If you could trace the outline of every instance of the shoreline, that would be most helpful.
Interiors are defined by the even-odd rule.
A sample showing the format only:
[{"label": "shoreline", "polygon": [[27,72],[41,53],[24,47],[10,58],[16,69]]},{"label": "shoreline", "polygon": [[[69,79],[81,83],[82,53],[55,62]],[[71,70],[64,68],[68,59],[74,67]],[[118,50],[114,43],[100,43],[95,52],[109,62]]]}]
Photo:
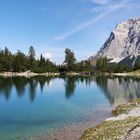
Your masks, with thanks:
[{"label": "shoreline", "polygon": [[[79,140],[80,137],[84,131],[84,130],[89,128],[90,127],[95,126],[103,122],[106,118],[111,116],[111,108],[106,108],[108,109],[103,109],[96,112],[97,117],[93,117],[84,121],[83,123],[83,121],[70,123],[65,126],[58,128],[53,129],[55,130],[48,132],[50,133],[46,133],[38,134],[31,137],[35,140]],[[95,116],[94,112],[92,116],[94,115]],[[91,117],[91,113],[89,116]]]},{"label": "shoreline", "polygon": [[109,139],[114,140],[136,140],[140,139],[140,99],[136,99],[136,100],[128,102],[128,103],[117,106],[116,108],[112,110],[112,117],[108,118],[102,123],[94,127],[86,129],[82,135],[81,134],[80,140],[104,140],[102,139],[107,140]]},{"label": "shoreline", "polygon": [[140,77],[140,73],[111,73],[111,75],[116,76],[120,76],[127,77],[125,76],[129,77],[133,76],[138,77]]},{"label": "shoreline", "polygon": [[51,72],[39,73],[31,72],[30,70],[23,72],[0,72],[0,76],[7,77],[27,77],[42,76],[61,76],[59,75],[72,77],[75,76],[92,76],[90,77],[95,76],[99,76],[103,75],[108,76],[115,76],[130,77],[134,76],[136,77],[140,77],[140,71],[137,71],[125,73],[105,73],[107,72],[100,74],[102,73],[93,73],[95,74],[88,72],[63,72],[65,73],[61,72],[63,73],[57,72]]},{"label": "shoreline", "polygon": [[127,76],[131,77],[132,76],[140,77],[140,70],[136,70],[136,71],[129,72],[119,73],[110,73],[114,76],[125,76],[123,77]]},{"label": "shoreline", "polygon": [[0,73],[0,76],[7,77],[28,77],[41,76],[58,76],[61,74],[59,73],[52,73],[48,72],[44,73],[36,73],[28,71],[24,72],[6,72]]},{"label": "shoreline", "polygon": [[9,77],[27,77],[42,76],[60,76],[61,74],[67,76],[93,76],[89,73],[79,72],[67,72],[63,73],[57,72],[53,72],[39,73],[32,72],[28,70],[29,71],[23,72],[2,72],[1,71],[0,76]]}]

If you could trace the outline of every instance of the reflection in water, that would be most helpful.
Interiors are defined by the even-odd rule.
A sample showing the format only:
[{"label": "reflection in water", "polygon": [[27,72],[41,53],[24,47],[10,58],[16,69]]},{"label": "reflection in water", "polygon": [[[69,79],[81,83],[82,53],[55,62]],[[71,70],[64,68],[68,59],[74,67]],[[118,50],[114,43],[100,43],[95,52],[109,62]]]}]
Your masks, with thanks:
[{"label": "reflection in water", "polygon": [[[25,87],[28,82],[29,81],[25,78],[20,78],[19,77],[15,78],[11,79],[13,78],[9,78],[12,84],[11,86],[15,86],[17,92],[19,97],[23,96],[25,91]],[[7,78],[7,80],[8,80],[8,79]]]},{"label": "reflection in water", "polygon": [[[65,97],[68,99],[73,96],[77,85],[80,83],[82,84],[86,84],[86,86],[91,86],[93,82],[98,85],[98,86],[102,91],[102,92],[107,98],[111,104],[118,104],[126,102],[131,99],[134,98],[140,98],[140,79],[136,78],[131,78],[115,77],[99,76],[95,78],[85,77],[60,77],[64,80],[65,84],[64,83],[65,89]],[[10,91],[14,88],[16,89],[18,97],[20,98],[20,97],[24,96],[26,88],[27,89],[29,90],[29,95],[31,103],[32,102],[35,100],[36,96],[36,89],[39,84],[42,93],[44,88],[46,84],[46,86],[49,86],[50,82],[55,78],[50,77],[46,77],[40,76],[39,77],[27,78],[23,77],[5,78],[1,77],[0,80],[0,95],[3,95],[7,101],[10,97],[12,92]]]},{"label": "reflection in water", "polygon": [[31,78],[29,80],[29,89],[30,97],[30,101],[34,101],[36,93],[36,87],[38,82],[35,80]]},{"label": "reflection in water", "polygon": [[92,80],[90,77],[63,77],[63,78],[65,82],[65,96],[68,100],[73,94],[74,96],[74,94],[76,87],[76,86],[79,82],[84,83],[84,81],[86,85],[90,85],[90,84]]},{"label": "reflection in water", "polygon": [[101,77],[97,77],[96,80],[97,84],[103,91],[103,92],[110,102],[111,104],[115,104],[116,105],[122,103],[124,103],[131,99],[133,99],[140,98],[140,80],[139,78],[119,77],[107,77],[103,76]]},{"label": "reflection in water", "polygon": [[0,77],[0,95],[3,95],[7,101],[9,99],[12,92],[11,91],[13,88],[14,86],[17,92],[18,97],[20,97],[24,96],[25,92],[25,88],[28,87],[29,91],[29,93],[30,101],[34,101],[34,100],[36,96],[36,88],[39,83],[41,91],[43,91],[44,86],[47,82],[48,87],[49,85],[49,84],[52,79],[53,78],[47,77],[39,76],[41,77],[28,78],[22,77],[18,77],[8,78]]},{"label": "reflection in water", "polygon": [[76,83],[77,79],[76,77],[68,77],[64,79],[65,81],[65,94],[66,98],[70,98],[74,93],[76,87]]},{"label": "reflection in water", "polygon": [[3,78],[0,78],[0,94],[4,94],[6,100],[8,100],[10,97],[11,90],[13,85],[12,84],[12,79],[6,78],[7,79]]}]

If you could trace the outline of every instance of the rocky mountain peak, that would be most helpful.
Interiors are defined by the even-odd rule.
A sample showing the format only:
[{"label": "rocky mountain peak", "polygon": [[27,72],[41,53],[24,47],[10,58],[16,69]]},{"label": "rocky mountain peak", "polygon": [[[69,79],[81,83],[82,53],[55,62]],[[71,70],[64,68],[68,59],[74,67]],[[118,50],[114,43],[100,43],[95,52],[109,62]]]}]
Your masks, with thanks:
[{"label": "rocky mountain peak", "polygon": [[115,62],[117,63],[124,59],[124,58],[129,57],[135,56],[136,58],[139,54],[140,56],[140,18],[136,18],[138,19],[130,19],[117,25],[116,27],[111,33],[109,37],[106,41],[103,46],[97,53],[93,58],[104,57],[106,57],[112,61],[110,62]]}]

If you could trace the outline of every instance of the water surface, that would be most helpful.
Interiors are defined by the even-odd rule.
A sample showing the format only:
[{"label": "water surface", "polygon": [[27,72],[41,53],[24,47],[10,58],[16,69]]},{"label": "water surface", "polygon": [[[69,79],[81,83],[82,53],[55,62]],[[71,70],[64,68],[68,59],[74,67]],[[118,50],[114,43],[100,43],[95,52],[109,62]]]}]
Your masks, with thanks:
[{"label": "water surface", "polygon": [[124,103],[131,99],[140,97],[140,79],[137,78],[107,77],[100,76],[95,78],[84,77],[76,77],[54,78],[42,77],[26,78],[22,77],[14,78],[0,78],[0,140],[30,139],[34,136],[39,136],[45,133],[47,135],[56,130],[70,126],[73,124],[80,124],[94,119],[98,121],[102,118],[104,119],[106,116],[111,110],[112,106],[122,103]]}]

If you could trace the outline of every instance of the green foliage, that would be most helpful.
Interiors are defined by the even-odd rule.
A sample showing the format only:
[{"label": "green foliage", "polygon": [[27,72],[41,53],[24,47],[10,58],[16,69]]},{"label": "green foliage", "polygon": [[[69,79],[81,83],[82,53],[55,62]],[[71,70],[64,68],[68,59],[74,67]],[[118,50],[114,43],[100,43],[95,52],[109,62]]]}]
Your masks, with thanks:
[{"label": "green foliage", "polygon": [[11,71],[12,69],[12,64],[13,58],[11,53],[6,46],[5,49],[0,51],[0,62],[1,66],[0,67],[1,71]]},{"label": "green foliage", "polygon": [[79,71],[88,71],[92,72],[93,69],[91,65],[90,61],[86,60],[84,61],[82,61],[76,64],[76,70]]},{"label": "green foliage", "polygon": [[75,68],[76,59],[73,52],[69,49],[65,49],[65,59],[64,63],[65,63],[68,71],[72,71],[76,69]]},{"label": "green foliage", "polygon": [[96,62],[96,70],[102,72],[129,72],[134,70],[135,69],[131,66],[127,64],[123,64],[119,63],[115,64],[117,63],[109,63],[109,60],[105,57],[101,58],[99,58]]},{"label": "green foliage", "polygon": [[34,72],[42,73],[49,72],[56,72],[57,70],[57,68],[55,64],[54,64],[49,60],[44,58],[42,54],[41,55],[39,60],[36,60],[35,55],[36,57],[35,52],[35,50],[33,46],[30,46],[29,49],[28,55],[26,55],[22,52],[18,50],[19,51],[15,54],[12,54],[8,49],[6,46],[4,50],[0,50],[0,72],[5,72],[5,71],[9,72],[13,71],[14,72],[23,72],[29,70],[33,71]]},{"label": "green foliage", "polygon": [[28,63],[27,67],[29,70],[33,70],[36,66],[36,62],[35,58],[36,54],[35,56],[35,51],[33,46],[30,46],[29,49],[28,56],[27,65]]},{"label": "green foliage", "polygon": [[40,61],[39,59],[38,65],[39,67],[43,67],[45,65],[46,61],[42,54],[40,56]]},{"label": "green foliage", "polygon": [[130,65],[126,63],[117,63],[119,64],[113,63],[109,63],[109,61],[106,57],[102,58],[99,58],[96,62],[96,67],[93,67],[90,60],[87,60],[76,63],[76,60],[74,52],[69,49],[65,49],[65,58],[64,63],[65,64],[56,66],[55,64],[48,59],[45,59],[42,54],[41,54],[39,59],[36,59],[36,55],[35,50],[33,46],[30,46],[29,48],[28,55],[24,54],[23,52],[19,51],[15,54],[12,54],[6,46],[3,50],[0,50],[0,72],[11,72],[9,71],[18,72],[23,72],[29,70],[39,73],[52,72],[56,72],[58,71],[62,73],[69,72],[88,72],[92,73],[97,72],[95,73],[106,72],[129,72],[135,70],[140,69],[140,60],[136,62],[135,66],[133,67]]},{"label": "green foliage", "polygon": [[112,111],[113,116],[117,116],[123,114],[125,114],[130,111],[136,107],[136,104],[134,103],[130,103],[132,104],[122,104],[118,106],[113,110]]},{"label": "green foliage", "polygon": [[135,70],[140,69],[140,61],[139,61],[137,63],[136,61],[135,67],[134,65]]},{"label": "green foliage", "polygon": [[25,55],[25,54],[20,51],[18,51],[13,57],[13,71],[16,72],[23,72],[27,70],[27,59]]},{"label": "green foliage", "polygon": [[68,71],[67,70],[66,66],[64,65],[58,65],[58,71],[61,73]]},{"label": "green foliage", "polygon": [[85,73],[85,71],[92,72],[93,70],[93,69],[89,60],[87,60],[76,63],[76,59],[74,53],[75,52],[73,52],[69,49],[65,49],[65,60],[63,65],[59,65],[58,68],[59,72],[70,72],[68,71],[80,72],[84,71]]},{"label": "green foliage", "polygon": [[140,123],[140,117],[129,117],[123,120],[107,121],[103,122],[102,124],[98,125],[94,128],[90,128],[85,131],[82,135],[80,139],[81,140],[120,140],[126,136],[127,136],[127,135],[130,131],[131,130]]},{"label": "green foliage", "polygon": [[96,63],[96,69],[102,72],[106,72],[108,69],[108,61],[106,57],[102,58],[99,58]]}]

